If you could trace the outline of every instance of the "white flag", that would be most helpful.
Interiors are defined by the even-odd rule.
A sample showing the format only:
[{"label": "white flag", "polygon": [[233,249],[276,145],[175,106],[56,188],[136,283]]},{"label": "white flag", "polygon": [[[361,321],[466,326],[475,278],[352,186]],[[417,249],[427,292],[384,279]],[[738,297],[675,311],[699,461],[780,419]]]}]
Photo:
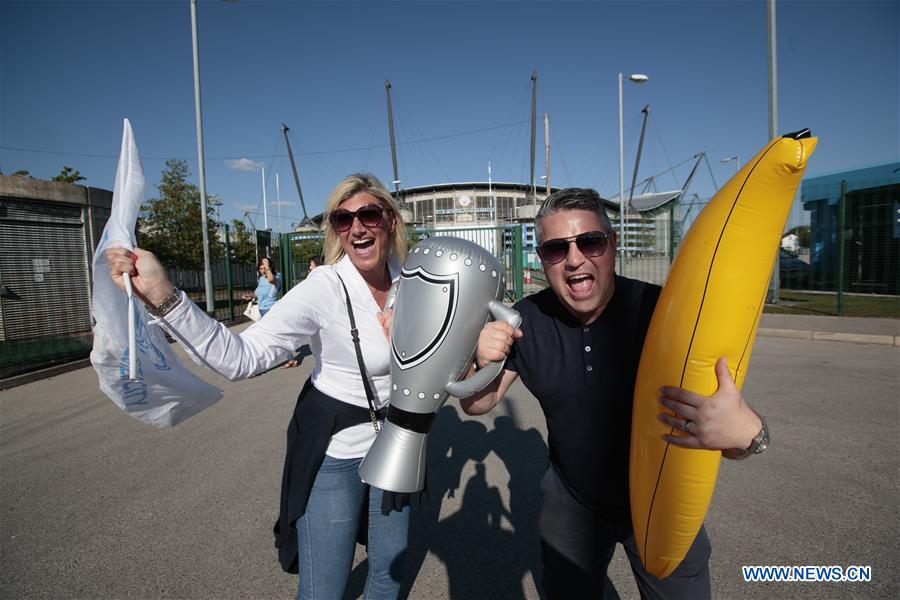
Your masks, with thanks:
[{"label": "white flag", "polygon": [[135,224],[142,200],[145,182],[130,123],[126,118],[110,216],[93,260],[93,283],[92,316],[94,338],[91,361],[99,376],[100,388],[119,407],[142,422],[158,427],[171,427],[203,410],[220,399],[224,392],[194,375],[181,364],[159,326],[148,324],[151,319],[141,301],[134,302],[137,349],[137,380],[129,380],[128,323],[128,297],[112,281],[104,250],[113,247],[133,248],[135,244]]}]

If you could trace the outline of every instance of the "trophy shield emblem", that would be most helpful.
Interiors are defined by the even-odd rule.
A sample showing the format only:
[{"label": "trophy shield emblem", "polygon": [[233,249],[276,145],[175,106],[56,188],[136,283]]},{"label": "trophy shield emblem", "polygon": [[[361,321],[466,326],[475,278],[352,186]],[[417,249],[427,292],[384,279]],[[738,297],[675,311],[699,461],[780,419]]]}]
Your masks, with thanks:
[{"label": "trophy shield emblem", "polygon": [[[410,270],[404,269],[401,273],[401,280],[394,308],[398,311],[403,306],[406,313],[417,312],[412,307],[419,307],[419,318],[393,321],[391,334],[393,359],[401,370],[412,368],[429,358],[440,346],[449,331],[458,303],[459,279],[458,273],[447,275],[434,275],[420,266]],[[428,311],[420,310],[427,307]]]}]

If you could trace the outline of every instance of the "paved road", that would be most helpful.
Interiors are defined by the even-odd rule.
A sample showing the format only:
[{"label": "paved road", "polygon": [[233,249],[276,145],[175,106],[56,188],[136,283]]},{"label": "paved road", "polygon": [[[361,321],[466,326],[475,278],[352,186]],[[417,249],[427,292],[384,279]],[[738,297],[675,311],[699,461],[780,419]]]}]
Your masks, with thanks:
[{"label": "paved road", "polygon": [[[295,588],[294,578],[279,571],[272,546],[271,527],[277,505],[286,420],[311,365],[307,363],[238,383],[216,380],[227,392],[222,402],[172,430],[154,430],[129,418],[98,392],[94,370],[83,369],[0,392],[0,593],[5,598],[290,598]],[[900,351],[897,347],[760,337],[744,392],[769,419],[774,441],[767,454],[741,463],[724,462],[707,524],[713,544],[712,583],[717,598],[899,598],[900,514]],[[409,568],[416,578],[408,591],[410,598],[538,598],[536,520],[540,501],[537,485],[546,461],[545,431],[537,404],[518,384],[494,413],[480,418],[464,417],[453,402],[441,411],[429,440],[431,503],[415,514]],[[871,565],[871,583],[744,583],[740,571],[741,565]],[[626,560],[618,551],[609,574],[622,599],[637,595]],[[360,551],[347,597],[360,597],[366,564]]]}]

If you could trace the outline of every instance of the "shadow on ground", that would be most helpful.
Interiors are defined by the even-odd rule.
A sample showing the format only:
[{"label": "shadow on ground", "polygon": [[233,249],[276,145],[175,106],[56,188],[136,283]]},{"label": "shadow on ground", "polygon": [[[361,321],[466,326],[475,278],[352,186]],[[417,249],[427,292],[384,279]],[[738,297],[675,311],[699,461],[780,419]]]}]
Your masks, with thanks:
[{"label": "shadow on ground", "polygon": [[[429,551],[439,559],[447,569],[448,599],[497,598],[507,599],[526,598],[522,580],[527,577],[533,580],[536,589],[540,590],[538,523],[541,503],[540,481],[547,466],[547,447],[539,431],[533,428],[525,430],[518,427],[514,416],[496,416],[491,432],[479,420],[461,420],[456,407],[446,406],[439,411],[428,439],[427,502],[412,514],[406,576],[401,596],[406,599]],[[488,481],[498,479],[498,473],[488,474],[485,460],[492,451],[498,456],[509,474],[507,508],[500,489]],[[361,598],[367,570],[367,561],[363,561],[353,570],[344,598]],[[460,510],[440,518],[443,501],[460,494],[462,498]],[[475,461],[475,473],[460,490],[463,469],[469,461]]]}]

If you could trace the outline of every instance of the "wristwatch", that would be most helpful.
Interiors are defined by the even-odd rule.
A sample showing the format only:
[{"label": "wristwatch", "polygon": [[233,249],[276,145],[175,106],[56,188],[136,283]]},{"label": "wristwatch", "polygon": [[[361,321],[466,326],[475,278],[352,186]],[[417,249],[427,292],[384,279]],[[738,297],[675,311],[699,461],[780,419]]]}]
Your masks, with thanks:
[{"label": "wristwatch", "polygon": [[758,415],[762,425],[760,432],[754,437],[749,446],[740,453],[733,454],[730,458],[737,460],[741,460],[753,455],[761,454],[768,448],[770,441],[770,433],[766,422],[763,417]]},{"label": "wristwatch", "polygon": [[147,309],[150,314],[156,318],[160,318],[165,316],[181,303],[182,299],[182,292],[178,288],[174,288],[173,292],[159,304],[154,307],[148,305]]}]

